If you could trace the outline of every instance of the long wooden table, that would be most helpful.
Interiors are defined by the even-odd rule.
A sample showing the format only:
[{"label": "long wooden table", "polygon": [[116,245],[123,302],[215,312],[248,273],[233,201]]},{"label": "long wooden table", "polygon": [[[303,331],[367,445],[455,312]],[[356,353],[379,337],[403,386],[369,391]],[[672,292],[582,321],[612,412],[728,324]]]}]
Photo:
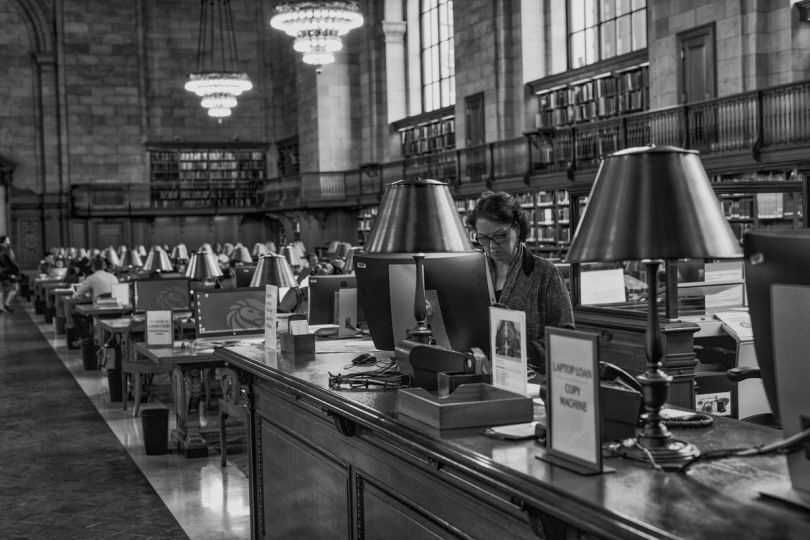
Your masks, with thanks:
[{"label": "long wooden table", "polygon": [[[547,450],[538,440],[506,441],[485,437],[476,430],[436,434],[407,426],[395,415],[396,390],[351,390],[328,387],[329,373],[344,372],[353,353],[321,353],[312,361],[296,361],[250,347],[228,347],[214,353],[236,371],[244,388],[244,404],[248,412],[252,538],[538,538],[587,538],[646,539],[657,538],[786,540],[810,538],[810,515],[759,497],[759,491],[789,485],[785,457],[734,458],[694,465],[687,473],[653,471],[648,464],[610,456],[604,463],[616,472],[585,477],[539,459]],[[673,430],[675,436],[694,443],[703,450],[754,446],[782,438],[778,430],[718,417],[712,427],[696,430]]]},{"label": "long wooden table", "polygon": [[202,370],[225,366],[224,360],[213,355],[213,349],[196,349],[192,347],[151,347],[142,342],[134,344],[134,353],[142,355],[159,365],[168,365],[173,367],[172,376],[172,385],[177,427],[172,432],[172,438],[186,457],[207,457],[209,448],[201,436],[200,407],[203,386]]}]

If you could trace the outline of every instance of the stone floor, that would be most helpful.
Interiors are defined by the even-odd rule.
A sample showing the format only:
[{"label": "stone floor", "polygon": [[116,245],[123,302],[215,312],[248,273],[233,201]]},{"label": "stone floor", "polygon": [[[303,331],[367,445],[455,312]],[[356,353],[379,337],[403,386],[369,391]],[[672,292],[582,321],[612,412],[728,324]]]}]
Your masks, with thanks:
[{"label": "stone floor", "polygon": [[[0,456],[0,537],[12,540],[20,539],[226,539],[249,538],[248,482],[244,473],[230,461],[226,468],[219,467],[219,455],[214,449],[208,458],[188,459],[172,451],[166,455],[145,455],[140,418],[135,418],[118,403],[109,401],[105,371],[83,371],[80,350],[68,350],[63,336],[56,336],[51,324],[45,324],[42,316],[34,314],[30,303],[18,299],[14,312],[0,315]],[[172,407],[168,390],[143,407]],[[211,413],[203,420],[204,424],[215,421]],[[233,456],[239,465],[240,455],[236,451]]]}]

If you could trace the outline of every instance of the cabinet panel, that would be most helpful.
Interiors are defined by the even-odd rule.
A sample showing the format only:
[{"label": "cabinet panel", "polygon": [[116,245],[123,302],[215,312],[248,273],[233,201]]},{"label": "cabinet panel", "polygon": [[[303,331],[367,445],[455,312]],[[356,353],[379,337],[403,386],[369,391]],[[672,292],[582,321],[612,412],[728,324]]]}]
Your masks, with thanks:
[{"label": "cabinet panel", "polygon": [[265,537],[282,539],[299,538],[331,540],[351,537],[349,500],[350,486],[348,470],[310,446],[287,435],[264,420],[261,425],[263,502]]},{"label": "cabinet panel", "polygon": [[364,484],[363,495],[363,513],[364,525],[363,529],[364,537],[372,539],[379,538],[389,540],[437,539],[445,537],[430,522],[426,522],[422,516],[401,504],[387,493],[368,484]]}]

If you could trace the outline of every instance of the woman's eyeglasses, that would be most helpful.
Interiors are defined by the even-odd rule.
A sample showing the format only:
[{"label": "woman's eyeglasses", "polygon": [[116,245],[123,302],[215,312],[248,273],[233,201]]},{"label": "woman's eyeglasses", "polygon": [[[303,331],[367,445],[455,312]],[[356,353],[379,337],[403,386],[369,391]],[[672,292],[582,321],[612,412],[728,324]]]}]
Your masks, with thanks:
[{"label": "woman's eyeglasses", "polygon": [[493,242],[496,244],[501,245],[507,240],[509,233],[509,229],[499,231],[494,234],[489,236],[478,233],[476,233],[474,237],[477,243],[484,247],[488,247]]}]

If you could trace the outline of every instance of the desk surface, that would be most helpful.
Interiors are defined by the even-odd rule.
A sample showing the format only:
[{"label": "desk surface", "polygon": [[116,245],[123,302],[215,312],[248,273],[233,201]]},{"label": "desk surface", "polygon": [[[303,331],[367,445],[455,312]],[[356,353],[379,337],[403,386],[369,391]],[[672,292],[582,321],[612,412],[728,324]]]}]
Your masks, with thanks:
[{"label": "desk surface", "polygon": [[110,315],[130,312],[132,309],[132,305],[116,305],[112,306],[106,305],[99,305],[91,303],[85,304],[78,304],[73,308],[80,314],[89,316],[106,315]]},{"label": "desk surface", "polygon": [[[287,386],[386,439],[398,441],[407,448],[417,448],[438,460],[473,473],[496,492],[506,491],[526,505],[600,536],[619,538],[762,539],[810,539],[810,515],[760,497],[758,492],[789,486],[786,461],[783,456],[736,458],[696,464],[686,473],[656,472],[647,464],[613,457],[605,459],[605,465],[616,470],[611,474],[582,476],[538,459],[546,453],[545,446],[535,441],[506,441],[489,438],[472,431],[430,433],[407,426],[395,417],[396,390],[364,391],[329,388],[328,373],[345,372],[353,353],[321,353],[311,362],[283,361],[282,357],[253,347],[237,346],[217,350],[215,354],[232,366],[242,369],[263,380]],[[718,417],[711,428],[691,430],[673,430],[674,437],[695,443],[703,451],[724,448],[750,447],[781,439],[781,433],[769,428]]]},{"label": "desk surface", "polygon": [[213,349],[195,350],[189,347],[185,348],[177,347],[151,347],[142,342],[135,344],[135,351],[144,355],[157,364],[200,364],[225,363],[222,359],[215,356]]}]

